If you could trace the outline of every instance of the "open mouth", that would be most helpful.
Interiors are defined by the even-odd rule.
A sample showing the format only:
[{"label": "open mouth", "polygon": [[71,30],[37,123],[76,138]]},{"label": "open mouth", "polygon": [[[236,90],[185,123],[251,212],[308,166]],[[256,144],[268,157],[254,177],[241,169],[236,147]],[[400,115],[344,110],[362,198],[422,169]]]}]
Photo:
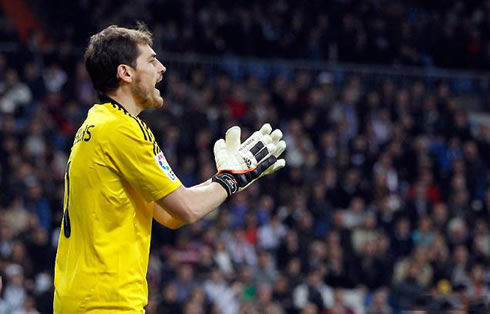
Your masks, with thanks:
[{"label": "open mouth", "polygon": [[156,81],[154,86],[155,92],[156,94],[157,92],[159,96],[161,93],[160,89],[161,87],[161,83],[163,79],[163,75],[160,75]]},{"label": "open mouth", "polygon": [[157,80],[154,87],[156,87],[154,88],[160,92],[159,87],[160,86],[162,85],[160,84],[162,81],[163,77],[161,75]]},{"label": "open mouth", "polygon": [[157,80],[155,84],[155,86],[159,84],[163,79],[163,76],[160,76]]},{"label": "open mouth", "polygon": [[161,86],[161,84],[160,84],[162,81],[163,77],[161,75],[156,82],[155,85],[155,89],[158,93],[159,94],[160,94],[160,90],[159,86]]}]

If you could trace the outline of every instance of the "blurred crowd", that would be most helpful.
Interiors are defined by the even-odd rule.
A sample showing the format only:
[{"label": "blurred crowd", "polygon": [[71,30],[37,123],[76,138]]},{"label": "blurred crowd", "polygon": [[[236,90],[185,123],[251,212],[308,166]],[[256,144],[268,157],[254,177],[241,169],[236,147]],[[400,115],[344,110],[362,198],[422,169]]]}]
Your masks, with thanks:
[{"label": "blurred crowd", "polygon": [[[287,167],[275,175],[263,178],[244,192],[233,197],[212,214],[195,224],[173,232],[155,223],[148,275],[150,298],[147,313],[395,313],[400,309],[484,307],[488,303],[490,276],[490,155],[490,126],[471,125],[465,107],[443,81],[429,89],[423,79],[398,83],[387,79],[375,84],[354,74],[339,84],[331,74],[300,71],[289,77],[277,75],[265,83],[252,75],[237,80],[225,72],[211,73],[203,67],[195,66],[189,71],[167,71],[162,88],[166,108],[143,113],[142,118],[147,121],[176,173],[187,187],[206,180],[215,172],[212,146],[229,126],[241,125],[244,139],[266,121],[283,130],[288,147],[286,155]],[[18,55],[0,54],[0,273],[4,279],[0,307],[2,313],[47,313],[51,311],[53,265],[61,218],[64,191],[63,172],[75,132],[96,99],[84,67],[75,59],[73,69],[54,64],[42,71],[36,62],[27,60],[21,68],[9,67]]]},{"label": "blurred crowd", "polygon": [[148,23],[158,36],[156,48],[181,53],[200,53],[218,55],[236,55],[281,58],[295,58],[364,63],[418,65],[465,68],[480,70],[490,70],[490,0],[414,0],[410,1],[392,0],[355,0],[303,1],[281,0],[262,1],[190,0],[136,0],[128,1],[94,0],[74,1],[52,0],[48,7],[41,1],[30,1],[38,4],[38,11],[42,12],[49,36],[69,47],[74,44],[85,46],[88,36],[111,23],[134,25],[135,18]]},{"label": "blurred crowd", "polygon": [[[187,187],[202,182],[215,174],[212,145],[232,125],[241,125],[243,139],[267,121],[283,130],[288,147],[286,153],[287,167],[271,177],[265,177],[231,199],[202,221],[175,231],[154,224],[148,274],[149,294],[148,313],[177,314],[256,314],[398,313],[402,310],[430,309],[436,313],[450,309],[464,309],[460,313],[487,313],[490,291],[490,125],[471,123],[465,100],[455,95],[454,86],[443,80],[436,82],[424,78],[372,79],[368,76],[352,73],[340,77],[332,73],[292,69],[285,74],[235,76],[232,72],[198,62],[190,67],[169,66],[161,87],[166,108],[142,113],[176,174]],[[23,51],[0,53],[0,274],[3,288],[0,297],[0,313],[52,313],[54,259],[60,227],[64,190],[64,170],[75,132],[97,100],[86,71],[70,47],[83,44],[89,34],[98,30],[101,18],[123,22],[133,17],[125,4],[108,16],[111,1],[59,1],[59,9],[73,9],[51,23],[72,23],[52,33],[56,40],[53,50],[40,51],[35,39]],[[431,49],[444,49],[450,55],[460,53],[450,66],[472,66],[478,59],[465,53],[466,43],[474,32],[481,42],[479,54],[488,50],[489,1],[415,1],[421,8],[411,9],[399,1],[311,1],[295,5],[289,1],[244,2],[204,1],[147,1],[142,1],[153,9],[143,12],[154,24],[156,49],[266,56],[321,58],[335,50],[330,47],[311,47],[316,36],[332,38],[340,60],[364,62],[422,64],[428,58],[440,63]],[[406,43],[421,60],[411,63],[402,58],[404,37],[418,39]],[[0,17],[0,41],[15,40],[7,19]],[[430,37],[445,38],[437,32],[448,33],[448,46],[455,39],[459,47],[445,46]],[[268,11],[289,12],[268,19]],[[384,52],[372,48],[377,45],[390,47]]]}]

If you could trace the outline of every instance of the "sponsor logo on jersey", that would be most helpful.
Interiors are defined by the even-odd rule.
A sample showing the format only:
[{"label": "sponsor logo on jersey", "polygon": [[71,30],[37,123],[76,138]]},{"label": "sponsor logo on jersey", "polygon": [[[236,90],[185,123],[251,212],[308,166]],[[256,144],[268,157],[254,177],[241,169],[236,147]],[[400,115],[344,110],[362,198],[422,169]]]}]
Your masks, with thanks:
[{"label": "sponsor logo on jersey", "polygon": [[176,176],[170,167],[163,153],[163,152],[160,151],[155,157],[156,160],[158,164],[163,171],[169,178],[171,181],[175,181],[176,177]]}]

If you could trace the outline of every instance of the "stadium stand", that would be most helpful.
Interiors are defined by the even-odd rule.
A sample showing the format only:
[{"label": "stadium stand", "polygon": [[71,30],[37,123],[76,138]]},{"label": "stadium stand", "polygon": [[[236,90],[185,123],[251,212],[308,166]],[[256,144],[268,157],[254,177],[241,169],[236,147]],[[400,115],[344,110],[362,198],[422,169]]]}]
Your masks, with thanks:
[{"label": "stadium stand", "polygon": [[[150,298],[146,313],[268,313],[275,314],[318,313],[393,313],[424,308],[434,311],[465,308],[469,313],[485,313],[490,297],[490,79],[488,72],[456,72],[434,67],[488,70],[490,66],[490,1],[477,1],[357,1],[267,1],[117,1],[52,1],[52,6],[42,8],[37,0],[31,2],[49,37],[34,31],[27,41],[19,40],[9,16],[0,13],[0,273],[3,279],[0,313],[52,313],[54,259],[62,214],[64,170],[74,135],[96,97],[80,57],[88,36],[109,23],[134,25],[134,19],[144,19],[155,32],[155,48],[168,70],[161,88],[167,108],[142,114],[180,179],[187,185],[195,184],[215,173],[212,146],[230,125],[241,124],[245,136],[268,121],[285,131],[287,168],[239,193],[204,220],[174,232],[154,224],[148,279]],[[426,68],[385,67],[377,65],[422,65]]]}]

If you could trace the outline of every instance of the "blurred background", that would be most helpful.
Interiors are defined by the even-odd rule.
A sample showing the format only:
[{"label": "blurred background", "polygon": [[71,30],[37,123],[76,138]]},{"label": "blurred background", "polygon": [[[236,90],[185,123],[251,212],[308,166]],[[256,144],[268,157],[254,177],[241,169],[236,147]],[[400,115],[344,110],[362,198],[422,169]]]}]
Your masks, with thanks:
[{"label": "blurred background", "polygon": [[422,309],[434,314],[457,308],[453,313],[488,313],[490,278],[490,0],[308,0],[231,1],[217,0],[82,0],[78,1],[0,0],[0,274],[3,279],[0,313],[52,313],[54,259],[60,227],[64,189],[63,174],[74,135],[96,98],[81,58],[90,36],[111,24],[131,27],[143,20],[154,33],[154,48],[167,70],[161,87],[166,103],[165,109],[142,113],[179,178],[188,186],[207,180],[215,171],[212,146],[230,125],[241,125],[245,137],[266,122],[285,131],[287,167],[275,175],[265,178],[231,199],[202,221],[173,232],[155,223],[148,271],[149,297],[147,313],[281,314],[390,313]]}]

